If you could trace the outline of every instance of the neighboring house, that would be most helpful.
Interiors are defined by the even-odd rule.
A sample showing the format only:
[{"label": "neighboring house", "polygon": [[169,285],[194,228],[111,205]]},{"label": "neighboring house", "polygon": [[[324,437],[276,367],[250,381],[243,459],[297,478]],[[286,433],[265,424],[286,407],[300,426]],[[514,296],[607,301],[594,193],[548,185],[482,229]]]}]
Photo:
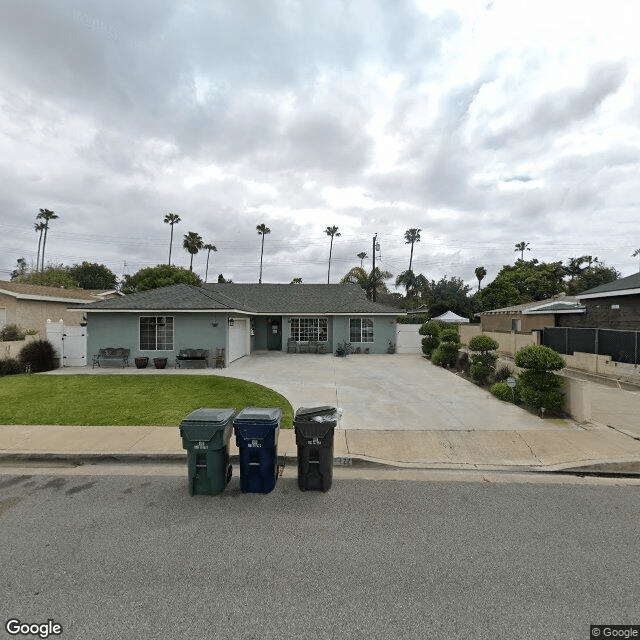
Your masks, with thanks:
[{"label": "neighboring house", "polygon": [[369,301],[361,288],[354,284],[240,284],[226,283],[197,286],[179,284],[94,303],[83,309],[87,317],[87,351],[90,356],[107,347],[124,347],[130,349],[131,361],[138,356],[168,357],[172,362],[181,349],[195,348],[208,349],[213,357],[217,348],[224,348],[227,364],[256,350],[288,351],[291,346],[305,347],[311,340],[324,344],[328,352],[332,352],[339,342],[346,341],[371,353],[385,353],[396,340],[396,318],[403,313],[391,307]]},{"label": "neighboring house", "polygon": [[79,289],[66,289],[46,286],[27,284],[10,281],[0,281],[0,328],[8,324],[15,324],[25,330],[37,330],[40,338],[46,337],[47,319],[57,323],[61,320],[67,325],[80,325],[84,317],[82,309],[69,310],[70,305],[84,305],[99,301],[118,294],[114,291],[95,291]]},{"label": "neighboring house", "polygon": [[553,298],[541,301],[533,302],[487,311],[480,314],[481,322],[481,328],[483,332],[492,331],[507,332],[511,331],[529,333],[535,330],[540,330],[546,327],[567,326],[567,318],[584,318],[585,308],[576,297],[560,295]]},{"label": "neighboring house", "polygon": [[616,281],[595,287],[577,295],[580,302],[585,308],[585,314],[580,318],[575,318],[573,322],[566,322],[558,326],[575,327],[589,327],[605,329],[632,330],[640,331],[640,272]]}]

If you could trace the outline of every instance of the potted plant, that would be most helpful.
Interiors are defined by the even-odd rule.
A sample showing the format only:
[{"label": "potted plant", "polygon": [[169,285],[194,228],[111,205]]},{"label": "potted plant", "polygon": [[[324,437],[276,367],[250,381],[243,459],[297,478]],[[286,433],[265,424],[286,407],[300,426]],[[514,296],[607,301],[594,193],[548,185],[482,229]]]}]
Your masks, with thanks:
[{"label": "potted plant", "polygon": [[148,357],[141,356],[143,357],[136,357],[135,360],[135,364],[138,369],[143,369],[147,367],[149,361]]},{"label": "potted plant", "polygon": [[163,369],[166,367],[167,363],[167,358],[165,357],[158,357],[153,359],[154,365],[156,369]]}]

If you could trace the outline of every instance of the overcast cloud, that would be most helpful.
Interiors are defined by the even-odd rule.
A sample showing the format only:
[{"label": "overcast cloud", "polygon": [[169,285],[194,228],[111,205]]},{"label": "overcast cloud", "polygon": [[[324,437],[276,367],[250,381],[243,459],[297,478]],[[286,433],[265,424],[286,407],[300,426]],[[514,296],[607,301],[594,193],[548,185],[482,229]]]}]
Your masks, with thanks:
[{"label": "overcast cloud", "polygon": [[[0,278],[7,278],[21,256],[35,265],[38,239],[33,227],[39,208],[53,209],[60,217],[50,224],[46,260],[71,264],[86,260],[107,264],[118,276],[167,261],[170,229],[162,220],[167,212],[179,213],[172,257],[177,265],[189,266],[189,256],[181,247],[183,234],[193,230],[219,249],[211,254],[210,281],[221,273],[237,282],[257,282],[261,240],[254,227],[263,222],[273,231],[265,237],[264,282],[326,282],[329,240],[323,229],[336,224],[342,235],[334,241],[331,280],[336,283],[366,252],[369,269],[374,233],[381,247],[376,263],[396,275],[408,268],[409,250],[402,235],[410,227],[422,228],[422,240],[414,248],[414,270],[432,279],[456,275],[475,287],[474,267],[485,265],[490,282],[502,265],[515,261],[514,243],[530,242],[528,256],[551,262],[590,253],[627,275],[639,271],[638,259],[630,256],[640,245],[637,214],[640,203],[640,50],[637,45],[640,5],[626,0],[322,0],[142,0],[1,0],[0,47]],[[194,258],[194,270],[204,277],[206,251]]]}]

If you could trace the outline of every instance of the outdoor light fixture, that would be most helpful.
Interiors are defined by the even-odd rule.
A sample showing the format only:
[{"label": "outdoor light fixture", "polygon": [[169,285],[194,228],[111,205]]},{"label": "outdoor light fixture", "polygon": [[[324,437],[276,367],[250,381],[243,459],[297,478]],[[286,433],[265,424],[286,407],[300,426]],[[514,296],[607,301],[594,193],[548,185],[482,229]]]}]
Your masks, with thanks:
[{"label": "outdoor light fixture", "polygon": [[228,326],[234,326],[234,320],[233,318],[229,318],[228,324],[230,325]]},{"label": "outdoor light fixture", "polygon": [[214,321],[210,324],[212,324],[212,327],[218,327],[218,321]]}]

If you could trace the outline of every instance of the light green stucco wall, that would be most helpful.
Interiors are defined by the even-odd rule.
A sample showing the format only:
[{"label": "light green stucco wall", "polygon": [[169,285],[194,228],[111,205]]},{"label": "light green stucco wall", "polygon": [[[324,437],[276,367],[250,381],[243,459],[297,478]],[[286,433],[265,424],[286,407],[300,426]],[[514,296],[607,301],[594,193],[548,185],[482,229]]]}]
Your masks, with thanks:
[{"label": "light green stucco wall", "polygon": [[[87,313],[87,351],[88,357],[98,353],[99,348],[116,347],[130,348],[130,363],[136,356],[161,357],[168,357],[170,366],[174,364],[175,358],[181,348],[199,348],[208,349],[211,357],[215,357],[216,348],[221,347],[227,349],[227,314],[197,313],[180,313],[166,314],[174,317],[174,349],[170,351],[141,351],[139,347],[139,317],[153,315],[153,313]],[[215,322],[219,323],[217,327],[211,325]]]}]

